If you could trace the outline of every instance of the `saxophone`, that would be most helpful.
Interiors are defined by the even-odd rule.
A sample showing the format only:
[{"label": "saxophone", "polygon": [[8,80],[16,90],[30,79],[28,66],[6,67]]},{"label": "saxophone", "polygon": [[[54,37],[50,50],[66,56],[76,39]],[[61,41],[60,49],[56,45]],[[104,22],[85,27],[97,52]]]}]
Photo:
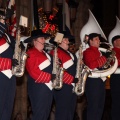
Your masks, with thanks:
[{"label": "saxophone", "polygon": [[15,77],[19,77],[23,76],[25,69],[25,63],[28,56],[26,53],[26,50],[24,50],[22,51],[19,46],[20,44],[20,36],[21,38],[20,33],[20,29],[18,29],[16,35],[16,41],[15,48],[14,52],[13,59],[17,59],[18,60],[18,64],[20,65],[15,65],[17,66],[12,67],[12,71],[13,75],[17,76]]},{"label": "saxophone", "polygon": [[82,61],[83,57],[82,52],[82,45],[80,45],[79,48],[78,55],[79,53],[78,58],[77,65],[76,74],[76,78],[78,78],[78,82],[75,84],[74,93],[75,91],[76,95],[81,96],[84,94],[86,81],[87,78],[90,73],[89,69],[88,68],[88,67],[81,63],[79,62]]},{"label": "saxophone", "polygon": [[54,89],[59,90],[61,89],[63,84],[63,80],[64,68],[60,66],[60,63],[58,63],[58,57],[57,52],[57,48],[56,46],[54,50],[53,63],[53,69],[52,73],[55,74],[55,79],[53,80],[53,84],[52,85]]}]

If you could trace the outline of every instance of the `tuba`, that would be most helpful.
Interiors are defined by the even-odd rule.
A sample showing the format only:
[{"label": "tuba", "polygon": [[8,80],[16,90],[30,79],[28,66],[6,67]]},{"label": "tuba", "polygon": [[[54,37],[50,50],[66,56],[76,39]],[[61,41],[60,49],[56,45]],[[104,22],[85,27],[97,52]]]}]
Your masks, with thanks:
[{"label": "tuba", "polygon": [[19,77],[23,76],[25,70],[25,66],[26,60],[28,56],[26,53],[26,50],[23,50],[23,52],[19,46],[20,44],[20,40],[21,36],[20,33],[20,29],[18,29],[16,35],[16,40],[15,49],[13,57],[13,59],[17,59],[19,64],[20,65],[17,65],[13,67],[12,66],[12,71],[13,75],[17,76],[15,77]]},{"label": "tuba", "polygon": [[[112,45],[112,39],[112,38],[116,36],[120,36],[120,20],[116,15],[116,24],[112,31],[109,33],[108,38],[109,44]],[[114,73],[115,74],[120,74],[120,68],[118,67]],[[112,47],[113,47],[114,46],[112,46]]]},{"label": "tuba", "polygon": [[77,67],[76,72],[76,78],[78,78],[78,82],[75,84],[74,93],[75,91],[76,95],[81,96],[84,94],[86,81],[87,78],[90,73],[89,69],[83,64],[80,64],[80,62],[83,58],[82,51],[82,45],[79,46],[78,55]]},{"label": "tuba", "polygon": [[[89,18],[87,23],[83,27],[80,32],[80,36],[83,47],[83,51],[89,47],[88,44],[87,45],[84,41],[85,35],[92,33],[96,33],[101,34],[101,35],[106,41],[105,43],[107,43],[107,38],[106,37],[98,23],[91,11],[89,9]],[[97,70],[92,70],[89,68],[87,69],[89,69],[91,74],[89,74],[89,77],[96,78],[109,76],[110,74],[114,73],[118,65],[118,62],[115,56],[115,54],[114,53],[110,59],[109,58],[109,63],[107,60],[106,67],[109,66],[110,66],[109,68],[101,70],[102,71],[95,69]],[[103,52],[107,52],[108,50],[109,49],[103,48],[100,47],[99,50]],[[113,59],[114,63],[113,65],[110,65],[110,63]]]},{"label": "tuba", "polygon": [[112,38],[116,36],[119,36],[120,34],[120,20],[116,15],[116,24],[113,30],[109,33],[108,40],[110,45],[112,45]]}]

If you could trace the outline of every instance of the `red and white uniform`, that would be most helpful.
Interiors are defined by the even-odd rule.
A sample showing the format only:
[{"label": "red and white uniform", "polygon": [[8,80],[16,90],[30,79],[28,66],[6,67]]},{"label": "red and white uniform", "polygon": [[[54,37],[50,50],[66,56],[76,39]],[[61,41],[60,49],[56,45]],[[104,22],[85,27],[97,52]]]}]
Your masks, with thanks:
[{"label": "red and white uniform", "polygon": [[12,68],[12,64],[11,60],[13,56],[13,50],[10,46],[6,41],[5,38],[1,37],[3,38],[0,38],[0,70],[3,74],[9,78],[13,77],[12,76],[12,72],[11,70]]},{"label": "red and white uniform", "polygon": [[[7,69],[11,69],[11,59],[7,58],[4,58],[0,57],[0,71],[7,70]],[[4,38],[0,38],[0,54],[1,54],[10,47],[9,46],[9,45]]]},{"label": "red and white uniform", "polygon": [[[74,80],[73,82],[76,70],[75,61],[74,63],[75,59],[74,56],[70,53],[59,47],[58,46],[57,54],[58,52],[58,57],[61,63],[61,66],[65,69],[63,77],[63,82],[67,84],[70,84],[74,82]],[[53,51],[50,53],[53,54]]]},{"label": "red and white uniform", "polygon": [[43,51],[42,52],[38,51],[34,46],[33,48],[28,50],[27,53],[29,57],[28,58],[26,62],[26,68],[30,76],[34,79],[36,83],[49,83],[51,79],[52,67],[52,65],[50,61],[51,61],[51,57],[46,53]]},{"label": "red and white uniform", "polygon": [[[7,33],[6,36],[4,36],[5,32],[6,28],[5,30],[5,25],[1,23],[0,24],[0,119],[2,120],[6,120],[4,119],[9,120],[11,118],[12,110],[13,110],[14,100],[16,88],[16,78],[12,73],[12,62],[14,51],[15,44],[15,40],[10,36]],[[10,43],[8,45],[7,41],[9,40]],[[8,39],[6,38],[5,38],[7,35]]]},{"label": "red and white uniform", "polygon": [[105,64],[107,60],[106,57],[102,56],[100,51],[99,51],[97,47],[90,46],[90,47],[86,49],[83,53],[83,60],[86,65],[91,69],[100,68]]}]

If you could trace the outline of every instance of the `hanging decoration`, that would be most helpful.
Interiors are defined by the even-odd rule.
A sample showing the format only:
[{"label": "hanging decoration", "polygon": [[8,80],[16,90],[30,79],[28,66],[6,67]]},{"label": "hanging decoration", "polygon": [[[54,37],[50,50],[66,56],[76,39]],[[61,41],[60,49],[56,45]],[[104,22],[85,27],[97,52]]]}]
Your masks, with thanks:
[{"label": "hanging decoration", "polygon": [[42,29],[44,33],[48,33],[52,35],[53,38],[58,31],[59,31],[58,26],[55,22],[55,20],[54,20],[57,13],[58,12],[56,8],[55,9],[54,7],[52,12],[48,17],[43,10],[43,8],[40,8],[38,11],[39,20],[40,28],[41,29]]}]

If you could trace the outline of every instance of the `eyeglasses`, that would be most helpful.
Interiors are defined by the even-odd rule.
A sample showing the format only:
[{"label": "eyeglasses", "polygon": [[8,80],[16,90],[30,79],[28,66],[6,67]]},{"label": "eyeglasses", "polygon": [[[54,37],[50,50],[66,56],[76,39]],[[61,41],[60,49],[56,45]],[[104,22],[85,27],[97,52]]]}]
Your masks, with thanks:
[{"label": "eyeglasses", "polygon": [[37,42],[38,42],[43,45],[45,44],[43,43],[42,43],[37,40]]}]

